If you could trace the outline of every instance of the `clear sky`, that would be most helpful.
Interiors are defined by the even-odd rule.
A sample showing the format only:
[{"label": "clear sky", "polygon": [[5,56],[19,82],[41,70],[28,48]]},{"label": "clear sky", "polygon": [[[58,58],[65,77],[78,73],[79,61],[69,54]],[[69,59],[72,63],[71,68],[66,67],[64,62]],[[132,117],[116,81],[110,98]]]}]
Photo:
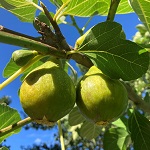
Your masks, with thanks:
[{"label": "clear sky", "polygon": [[[20,149],[20,145],[25,145],[23,146],[31,145],[34,143],[45,142],[51,144],[52,144],[54,140],[53,137],[53,133],[58,131],[55,130],[43,131],[42,130],[38,131],[30,129],[30,130],[26,131],[22,130],[19,134],[14,135],[9,138],[8,138],[6,143],[11,146],[11,150],[18,150]],[[4,25],[3,26],[12,30],[36,37],[38,34],[31,24],[27,23],[23,23],[18,20],[18,18],[13,15],[5,10],[1,9],[0,10],[0,25]],[[124,30],[126,34],[127,38],[131,40],[133,36],[137,30],[136,30],[135,26],[140,23],[140,22],[136,14],[132,13],[133,14],[121,15],[117,15],[115,19],[115,21],[121,24],[122,24]],[[9,96],[12,100],[12,102],[10,106],[20,111],[20,115],[22,111],[23,111],[21,107],[17,93],[18,90],[21,84],[20,80],[18,77],[16,80],[0,91],[0,97],[4,96],[5,95]],[[2,75],[3,70],[5,66],[9,60],[13,51],[21,48],[18,47],[4,44],[0,43],[0,63],[1,61],[0,68],[0,73],[1,71],[0,78],[0,83],[1,83],[5,80]],[[64,25],[60,25],[62,31],[67,41],[70,45],[74,46],[74,43],[79,36],[77,32],[74,27]],[[88,28],[89,28],[96,24],[100,22],[105,21],[106,17],[96,16],[88,26]],[[80,26],[81,27],[83,26],[87,19],[79,18],[77,18],[77,22]],[[51,5],[48,5],[48,9],[51,11],[55,12],[55,7]],[[44,3],[47,4],[48,0],[43,0]]]}]

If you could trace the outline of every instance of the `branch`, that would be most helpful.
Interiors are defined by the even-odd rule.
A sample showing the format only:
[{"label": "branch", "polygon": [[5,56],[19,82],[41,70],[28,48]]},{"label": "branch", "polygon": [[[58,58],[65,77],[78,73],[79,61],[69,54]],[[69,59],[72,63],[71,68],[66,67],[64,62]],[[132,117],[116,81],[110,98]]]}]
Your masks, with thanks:
[{"label": "branch", "polygon": [[118,6],[120,2],[120,0],[111,0],[111,2],[108,14],[107,19],[107,21],[113,21],[117,10]]},{"label": "branch", "polygon": [[148,113],[149,115],[150,113],[150,105],[143,100],[141,100],[143,99],[139,97],[129,84],[125,84],[124,82],[124,86],[126,87],[128,94],[128,98],[132,101],[133,101],[134,104],[139,108],[143,110],[143,111]]},{"label": "branch", "polygon": [[[33,37],[22,34],[5,28],[2,26],[0,26],[0,42],[8,44],[22,47],[37,51],[41,54],[46,55],[51,55],[59,58],[72,59],[73,59],[78,63],[89,68],[93,65],[93,64],[89,58],[85,55],[81,53],[76,53],[68,55],[67,54],[65,50],[66,49],[59,51],[61,50],[57,50],[57,48],[56,48],[44,43],[37,39]],[[69,52],[71,52],[70,50]]]},{"label": "branch", "polygon": [[14,31],[7,29],[2,26],[0,26],[0,42],[8,44],[22,47],[38,51],[39,53],[47,55],[49,54],[55,56],[59,58],[66,58],[66,54],[65,51],[60,51],[56,49],[56,48],[44,43],[37,39],[33,37],[28,36]]},{"label": "branch", "polygon": [[0,137],[1,137],[19,128],[33,121],[32,120],[29,116],[28,118],[25,118],[25,119],[18,122],[9,126],[4,128],[0,130]]}]

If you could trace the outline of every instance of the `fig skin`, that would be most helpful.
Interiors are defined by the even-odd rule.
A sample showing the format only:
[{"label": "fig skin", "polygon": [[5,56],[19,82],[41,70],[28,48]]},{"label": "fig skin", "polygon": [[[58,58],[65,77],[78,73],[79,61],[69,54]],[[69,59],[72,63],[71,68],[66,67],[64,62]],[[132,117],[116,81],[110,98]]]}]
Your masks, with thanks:
[{"label": "fig skin", "polygon": [[89,70],[83,77],[79,83],[77,87],[77,95],[76,102],[79,109],[85,118],[93,122],[98,125],[107,125],[107,124],[116,120],[124,113],[127,107],[128,103],[127,91],[126,90],[122,83],[118,80],[114,80],[103,74],[96,66],[92,66]]},{"label": "fig skin", "polygon": [[30,117],[36,122],[40,124],[45,124],[49,126],[53,125],[53,124],[66,115],[71,111],[74,106],[76,98],[76,92],[75,87],[71,79],[65,71],[59,67],[59,65],[51,61],[49,61],[38,67],[28,74],[27,76],[23,82],[20,89],[20,101],[24,110],[26,113]]}]

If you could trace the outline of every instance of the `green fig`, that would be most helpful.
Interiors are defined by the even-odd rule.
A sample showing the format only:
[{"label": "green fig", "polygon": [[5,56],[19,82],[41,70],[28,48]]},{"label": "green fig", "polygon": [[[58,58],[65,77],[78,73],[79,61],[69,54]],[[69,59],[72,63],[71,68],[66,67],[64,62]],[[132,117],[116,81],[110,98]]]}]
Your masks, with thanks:
[{"label": "green fig", "polygon": [[47,61],[42,65],[36,68],[27,75],[20,88],[20,101],[24,110],[29,117],[30,117],[36,122],[40,124],[52,125],[54,124],[60,119],[66,115],[71,111],[74,106],[76,98],[76,92],[75,87],[71,79],[65,71],[58,64],[53,61]]},{"label": "green fig", "polygon": [[12,60],[19,66],[23,66],[30,60],[38,54],[38,52],[37,51],[25,50],[17,50],[13,52],[12,55]]},{"label": "green fig", "polygon": [[119,80],[115,80],[110,78],[102,73],[96,66],[92,66],[89,70],[83,77],[79,83],[77,87],[77,95],[76,102],[79,109],[83,115],[84,116],[89,120],[93,122],[98,125],[106,125],[109,123],[114,121],[120,117],[125,111],[127,107],[128,103],[127,91],[123,85]]}]

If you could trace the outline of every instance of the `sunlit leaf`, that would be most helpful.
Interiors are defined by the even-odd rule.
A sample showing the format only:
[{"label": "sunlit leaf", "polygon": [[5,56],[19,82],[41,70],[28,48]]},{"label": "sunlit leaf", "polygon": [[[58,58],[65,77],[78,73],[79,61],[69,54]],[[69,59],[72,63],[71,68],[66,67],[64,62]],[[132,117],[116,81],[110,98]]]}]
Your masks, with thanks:
[{"label": "sunlit leaf", "polygon": [[74,126],[84,122],[85,120],[85,119],[81,114],[79,111],[78,107],[74,107],[70,113],[69,114],[69,119],[68,117],[69,125]]},{"label": "sunlit leaf", "polygon": [[101,127],[94,124],[88,121],[85,121],[82,125],[80,129],[80,136],[85,137],[85,138],[90,140],[91,139],[96,138],[98,135],[99,137],[99,135],[101,132],[102,128]]},{"label": "sunlit leaf", "polygon": [[126,150],[128,145],[125,143],[127,143],[126,141],[128,136],[128,132],[123,128],[119,127],[120,128],[111,128],[106,131],[104,135],[104,141],[103,139],[104,145],[104,149],[107,150],[113,149],[114,150]]},{"label": "sunlit leaf", "polygon": [[150,14],[150,10],[149,12],[150,5],[150,1],[148,0],[129,0],[131,5],[133,9],[140,19],[144,24],[147,28],[150,33],[150,16],[149,18]]},{"label": "sunlit leaf", "polygon": [[96,66],[104,72],[104,73],[112,78],[118,79],[121,78],[124,80],[132,80],[140,77],[147,71],[149,63],[149,58],[147,50],[141,47],[135,43],[128,40],[124,40],[120,38],[122,31],[122,26],[119,24],[115,22],[102,22],[93,27],[79,48],[79,51],[82,52],[88,56]]},{"label": "sunlit leaf", "polygon": [[108,5],[107,2],[106,2],[103,0],[95,0],[97,1],[93,0],[71,0],[69,4],[65,10],[63,14],[65,15],[66,14],[78,16],[90,16],[96,14],[102,14],[106,13],[108,9]]},{"label": "sunlit leaf", "polygon": [[134,150],[149,150],[150,148],[150,124],[149,120],[142,115],[137,111],[134,111],[132,115],[130,116],[129,120],[128,124],[129,122],[129,129],[132,141],[133,141]]},{"label": "sunlit leaf", "polygon": [[33,3],[38,4],[38,0],[0,0],[0,7],[1,7],[7,10],[17,16],[21,21],[28,22],[32,22],[34,18],[35,14],[37,8],[33,5]]},{"label": "sunlit leaf", "polygon": [[[110,6],[110,2],[112,1],[109,0],[70,0],[70,2],[66,9],[65,9],[63,14],[65,15],[66,14],[78,16],[87,17],[95,14],[104,15],[108,15],[108,11]],[[129,13],[133,12],[133,11],[129,4],[127,0],[121,0],[121,1],[117,10],[117,14],[122,14]]]},{"label": "sunlit leaf", "polygon": [[[121,0],[117,9],[117,14],[124,14],[133,12],[133,10],[130,5],[129,6],[128,0]],[[107,1],[111,2],[108,0],[107,0]]]},{"label": "sunlit leaf", "polygon": [[[0,105],[0,130],[8,126],[16,123],[21,120],[20,116],[17,110],[13,109],[8,106],[2,105]],[[19,132],[20,132],[21,129],[19,129],[21,128],[17,129],[3,136],[2,136],[0,131],[0,143],[5,139],[13,134],[15,134]]]}]

